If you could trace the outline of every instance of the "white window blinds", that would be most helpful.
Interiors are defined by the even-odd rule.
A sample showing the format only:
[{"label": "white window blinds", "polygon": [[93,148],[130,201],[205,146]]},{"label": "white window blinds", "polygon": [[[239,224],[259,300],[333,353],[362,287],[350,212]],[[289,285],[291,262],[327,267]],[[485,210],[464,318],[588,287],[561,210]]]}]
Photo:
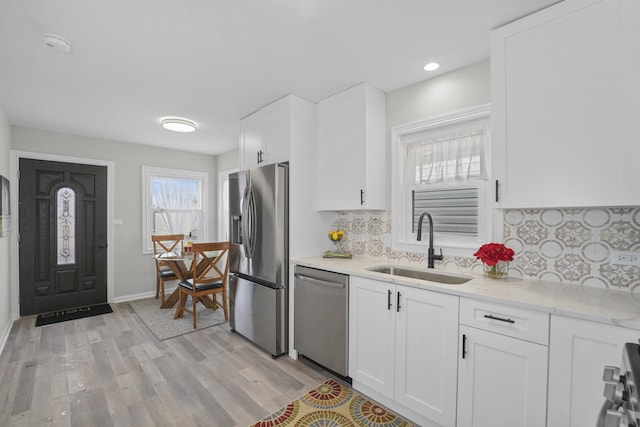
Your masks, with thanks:
[{"label": "white window blinds", "polygon": [[471,186],[461,187],[438,188],[417,190],[412,192],[412,230],[416,233],[419,216],[424,212],[428,212],[433,216],[434,232],[465,236],[477,237],[478,233],[479,195],[479,188]]},{"label": "white window blinds", "polygon": [[405,185],[414,185],[440,183],[456,181],[465,181],[477,179],[487,179],[487,173],[485,153],[485,130],[476,130],[475,131],[460,133],[434,138],[428,138],[410,143],[406,145]]}]

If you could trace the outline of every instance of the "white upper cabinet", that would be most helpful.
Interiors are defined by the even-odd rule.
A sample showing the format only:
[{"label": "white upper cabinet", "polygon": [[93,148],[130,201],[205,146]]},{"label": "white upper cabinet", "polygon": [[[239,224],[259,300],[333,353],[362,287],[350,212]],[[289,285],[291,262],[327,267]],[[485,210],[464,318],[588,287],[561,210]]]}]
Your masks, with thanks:
[{"label": "white upper cabinet", "polygon": [[317,113],[318,120],[317,199],[317,209],[322,210],[387,209],[386,186],[386,95],[368,84],[364,83],[324,99],[318,104]]},{"label": "white upper cabinet", "polygon": [[291,141],[291,111],[292,95],[289,95],[270,104],[241,120],[240,147],[240,168],[244,170],[273,163],[288,161]]},{"label": "white upper cabinet", "polygon": [[509,208],[534,207],[623,206],[640,204],[640,125],[637,102],[640,97],[640,81],[637,73],[640,67],[640,2],[634,0],[567,0],[493,31],[491,35],[492,115],[492,152],[494,177],[499,181],[499,207]]},{"label": "white upper cabinet", "polygon": [[263,114],[260,110],[241,120],[240,145],[240,169],[244,170],[257,167],[260,154],[263,149]]}]

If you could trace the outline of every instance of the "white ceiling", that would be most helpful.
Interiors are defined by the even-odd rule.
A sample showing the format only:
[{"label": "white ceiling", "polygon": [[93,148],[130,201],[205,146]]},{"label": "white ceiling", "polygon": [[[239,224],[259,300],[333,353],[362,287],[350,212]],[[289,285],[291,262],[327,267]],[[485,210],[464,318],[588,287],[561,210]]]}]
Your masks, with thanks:
[{"label": "white ceiling", "polygon": [[[552,4],[558,0],[135,0],[84,1],[80,0],[0,0],[0,106],[12,124],[73,134],[214,154],[219,154],[237,148],[238,120],[273,100],[290,93],[315,102],[365,80],[387,93],[489,57],[489,30]],[[162,129],[158,122],[165,116],[185,116],[197,122],[200,130],[191,134],[179,134]],[[71,54],[63,54],[45,46],[43,38],[46,33],[56,33],[68,39],[73,45]],[[440,70],[429,74],[421,68],[430,60],[442,63]]]}]

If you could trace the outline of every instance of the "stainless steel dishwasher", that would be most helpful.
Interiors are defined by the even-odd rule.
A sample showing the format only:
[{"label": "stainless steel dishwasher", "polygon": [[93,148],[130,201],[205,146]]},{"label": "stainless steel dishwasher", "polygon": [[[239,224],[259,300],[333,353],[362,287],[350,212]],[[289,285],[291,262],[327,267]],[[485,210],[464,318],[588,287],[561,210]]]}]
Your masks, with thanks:
[{"label": "stainless steel dishwasher", "polygon": [[300,266],[296,266],[294,277],[294,347],[298,353],[311,360],[344,377],[348,377],[348,275]]}]

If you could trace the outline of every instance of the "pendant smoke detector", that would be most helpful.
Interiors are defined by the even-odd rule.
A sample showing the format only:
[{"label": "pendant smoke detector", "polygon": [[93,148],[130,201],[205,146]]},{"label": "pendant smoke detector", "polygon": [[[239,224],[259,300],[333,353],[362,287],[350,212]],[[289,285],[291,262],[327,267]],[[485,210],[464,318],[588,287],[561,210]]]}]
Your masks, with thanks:
[{"label": "pendant smoke detector", "polygon": [[51,48],[63,53],[70,53],[71,49],[71,45],[69,41],[63,37],[57,34],[49,33],[44,36],[44,41],[46,45]]}]

